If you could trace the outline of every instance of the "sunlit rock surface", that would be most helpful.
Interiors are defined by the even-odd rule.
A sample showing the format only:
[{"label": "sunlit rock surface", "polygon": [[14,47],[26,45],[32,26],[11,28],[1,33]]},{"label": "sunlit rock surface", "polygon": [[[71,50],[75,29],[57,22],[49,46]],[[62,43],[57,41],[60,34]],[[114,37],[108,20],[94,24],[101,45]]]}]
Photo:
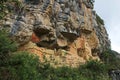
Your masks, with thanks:
[{"label": "sunlit rock surface", "polygon": [[40,58],[41,61],[47,60],[51,65],[58,66],[68,66],[75,67],[81,64],[83,64],[88,60],[92,59],[96,59],[100,60],[98,55],[105,51],[105,50],[110,48],[110,43],[107,32],[103,24],[97,22],[96,13],[93,9],[93,3],[88,0],[24,0],[20,0],[22,5],[21,9],[17,11],[13,14],[7,15],[5,20],[2,21],[2,22],[4,26],[0,28],[0,29],[4,29],[2,28],[8,29],[9,32],[10,30],[10,35],[13,39],[19,43],[20,49],[21,50],[29,51],[29,52],[37,54]]}]

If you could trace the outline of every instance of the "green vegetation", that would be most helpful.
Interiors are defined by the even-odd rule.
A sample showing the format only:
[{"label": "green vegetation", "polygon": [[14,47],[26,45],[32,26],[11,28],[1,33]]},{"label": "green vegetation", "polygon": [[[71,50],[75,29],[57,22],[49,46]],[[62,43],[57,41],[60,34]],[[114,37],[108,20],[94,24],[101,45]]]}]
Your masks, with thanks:
[{"label": "green vegetation", "polygon": [[104,20],[102,19],[101,18],[97,13],[96,15],[96,20],[99,25],[102,25],[100,24],[104,25]]},{"label": "green vegetation", "polygon": [[108,66],[108,69],[120,69],[120,57],[118,59],[117,55],[120,56],[120,55],[120,54],[116,52],[111,50],[108,50],[106,51],[100,55],[101,60]]},{"label": "green vegetation", "polygon": [[91,4],[92,2],[92,4],[96,1],[94,0],[89,0]]},{"label": "green vegetation", "polygon": [[3,19],[3,18],[6,14],[5,10],[6,12],[6,5],[4,5],[4,1],[4,0],[3,1],[3,3],[1,0],[0,3],[0,20]]},{"label": "green vegetation", "polygon": [[[0,20],[4,19],[5,16],[9,13],[10,15],[10,12],[19,11],[22,5],[21,4],[19,0],[0,0]],[[14,4],[13,5],[13,3],[14,3]]]},{"label": "green vegetation", "polygon": [[82,65],[77,68],[64,67],[54,68],[49,65],[49,64],[39,62],[39,57],[38,57],[35,55],[31,54],[27,52],[15,52],[17,47],[15,43],[9,38],[8,33],[7,35],[4,31],[0,31],[0,80],[111,80],[108,75],[108,70],[111,69],[120,69],[120,65],[119,58],[116,58],[116,55],[117,53],[110,50],[109,50],[105,52],[100,55],[102,62],[100,61],[96,61],[92,60],[85,63],[87,64]]},{"label": "green vegetation", "polygon": [[7,62],[7,59],[11,53],[12,52],[16,50],[17,48],[16,44],[14,43],[16,42],[11,41],[9,37],[8,38],[8,34],[4,31],[0,31],[0,65],[6,64],[4,63]]},{"label": "green vegetation", "polygon": [[20,53],[16,53],[11,56],[8,63],[9,67],[7,67],[7,69],[9,72],[7,76],[8,79],[13,80],[13,79],[16,80],[39,80],[39,74],[38,70],[39,64],[39,58],[34,55],[32,55],[26,52],[18,52]]}]

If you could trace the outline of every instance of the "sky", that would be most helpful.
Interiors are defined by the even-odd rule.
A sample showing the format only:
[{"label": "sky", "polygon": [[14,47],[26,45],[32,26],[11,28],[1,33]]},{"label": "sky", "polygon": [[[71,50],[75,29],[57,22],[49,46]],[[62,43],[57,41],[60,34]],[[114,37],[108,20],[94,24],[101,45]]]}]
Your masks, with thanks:
[{"label": "sky", "polygon": [[94,10],[96,10],[97,14],[104,20],[107,31],[109,35],[110,41],[111,39],[111,44],[112,50],[114,50],[120,53],[120,0],[95,0],[95,1],[94,5],[95,3]]}]

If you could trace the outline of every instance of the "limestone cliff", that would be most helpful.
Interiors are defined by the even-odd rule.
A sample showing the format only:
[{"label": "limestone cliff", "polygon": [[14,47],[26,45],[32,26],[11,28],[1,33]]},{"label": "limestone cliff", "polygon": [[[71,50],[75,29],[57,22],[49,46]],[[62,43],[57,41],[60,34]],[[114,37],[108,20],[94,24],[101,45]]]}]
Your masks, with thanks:
[{"label": "limestone cliff", "polygon": [[8,14],[5,18],[5,19],[1,21],[2,27],[0,27],[0,29],[6,28],[10,30],[10,35],[14,40],[18,42],[20,47],[19,50],[22,50],[29,51],[36,54],[41,57],[40,58],[41,62],[42,61],[46,60],[50,62],[51,65],[58,66],[62,66],[62,65],[74,67],[80,64],[82,64],[91,59],[96,59],[100,60],[98,55],[102,53],[105,50],[110,48],[110,43],[107,32],[105,28],[103,23],[101,23],[101,19],[100,18],[93,9],[93,4],[92,0],[24,0],[20,0],[21,4],[21,8],[17,8],[13,7],[15,5],[8,5],[14,10],[14,14]]}]

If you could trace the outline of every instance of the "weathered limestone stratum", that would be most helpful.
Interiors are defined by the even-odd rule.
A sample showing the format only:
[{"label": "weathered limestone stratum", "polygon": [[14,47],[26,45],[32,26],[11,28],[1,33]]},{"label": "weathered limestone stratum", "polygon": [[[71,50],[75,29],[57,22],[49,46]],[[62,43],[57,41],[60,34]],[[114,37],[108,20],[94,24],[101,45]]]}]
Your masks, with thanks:
[{"label": "weathered limestone stratum", "polygon": [[68,66],[75,67],[81,64],[84,64],[87,60],[94,59],[98,59],[99,61],[99,54],[101,54],[105,50],[110,48],[110,43],[107,32],[104,26],[104,24],[102,24],[98,21],[97,20],[96,16],[97,16],[95,11],[93,9],[93,3],[89,0],[24,0],[20,0],[21,2],[22,7],[17,11],[13,14],[10,14],[6,16],[5,20],[1,21],[3,22],[3,27],[1,28],[6,28],[10,31],[10,35],[13,39],[19,43],[20,49],[21,50],[29,51],[30,52],[38,55],[39,56],[41,61],[43,61],[47,60],[51,65],[58,66]]}]

